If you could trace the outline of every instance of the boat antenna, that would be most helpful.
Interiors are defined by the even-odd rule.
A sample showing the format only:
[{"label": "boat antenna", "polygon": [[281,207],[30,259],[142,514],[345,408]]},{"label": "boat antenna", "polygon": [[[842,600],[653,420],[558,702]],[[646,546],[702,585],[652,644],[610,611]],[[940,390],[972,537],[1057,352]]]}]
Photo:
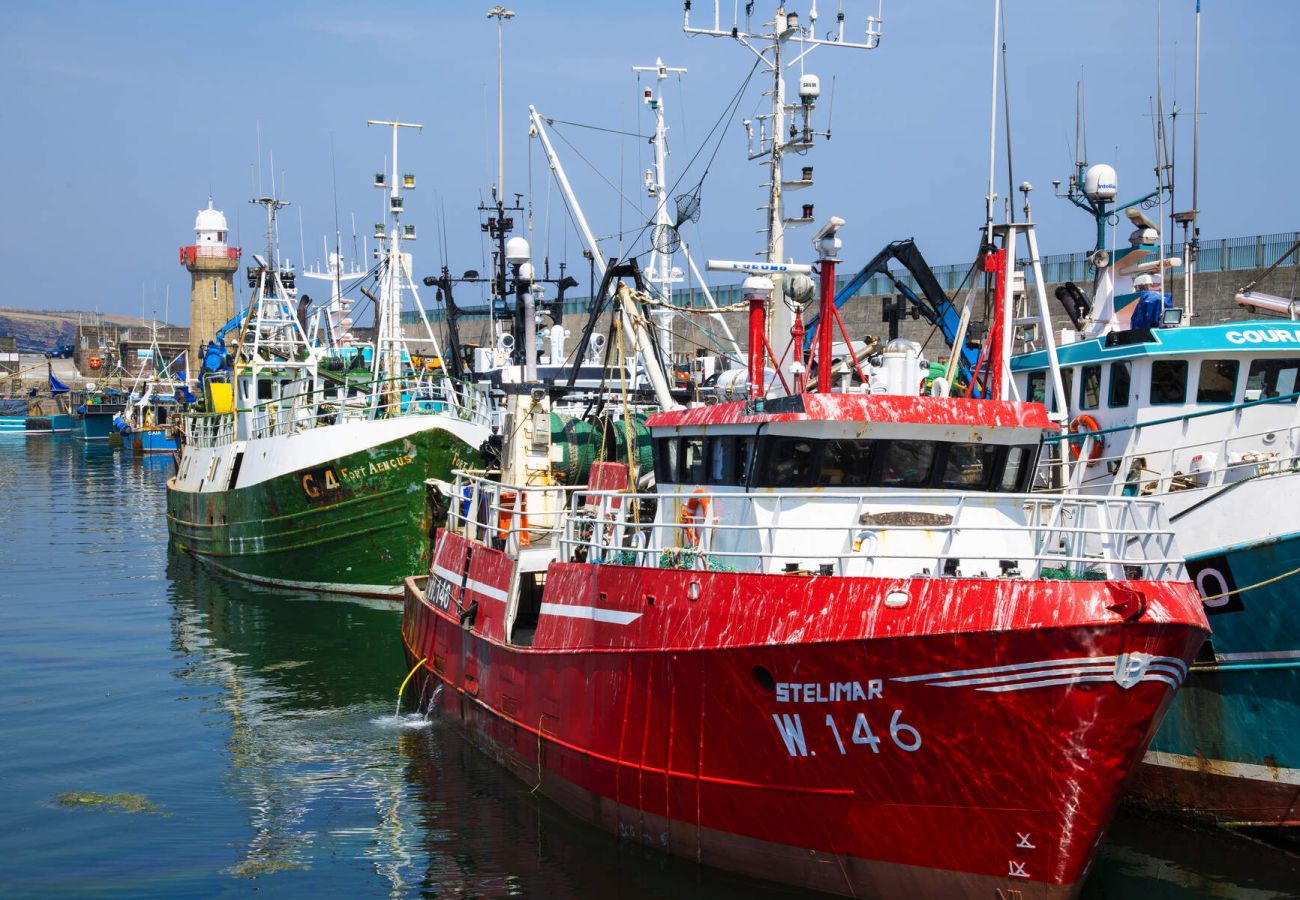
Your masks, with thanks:
[{"label": "boat antenna", "polygon": [[1009,98],[1009,85],[1007,61],[1007,45],[1005,33],[1005,15],[1002,21],[1001,59],[1002,69],[1003,99],[1007,162],[1008,190],[1007,196],[1010,222],[1015,222],[1015,209],[1014,204],[1010,202],[1015,195],[1015,186],[1012,147],[1012,135]]},{"label": "boat antenna", "polygon": [[1193,280],[1199,253],[1199,214],[1198,191],[1199,131],[1199,94],[1201,31],[1201,1],[1196,1],[1194,98],[1193,127],[1192,224],[1192,238],[1186,275],[1187,289],[1187,316],[1190,321],[1194,314],[1194,293]]},{"label": "boat antenna", "polygon": [[503,29],[504,21],[514,17],[516,13],[500,5],[496,5],[487,11],[487,18],[496,18],[498,22],[498,150],[497,192],[499,197],[504,197],[503,116]]},{"label": "boat antenna", "polygon": [[986,215],[985,229],[986,246],[993,246],[993,211],[996,198],[995,183],[997,98],[998,80],[998,41],[1000,29],[1001,9],[1001,0],[994,0],[993,46],[990,124],[989,159],[988,190],[986,196]]},{"label": "boat antenna", "polygon": [[263,186],[262,175],[261,152],[260,125],[260,119],[255,122],[256,128],[256,166],[257,188],[257,196],[263,196],[262,184]]},{"label": "boat antenna", "polygon": [[[330,132],[330,143],[331,166],[335,235],[335,246],[334,251],[336,259],[335,274],[334,297],[342,296],[341,285],[342,260],[340,244],[341,240],[338,211],[337,178],[334,137],[334,133]],[[356,266],[355,235],[355,224],[354,227],[354,267]]]}]

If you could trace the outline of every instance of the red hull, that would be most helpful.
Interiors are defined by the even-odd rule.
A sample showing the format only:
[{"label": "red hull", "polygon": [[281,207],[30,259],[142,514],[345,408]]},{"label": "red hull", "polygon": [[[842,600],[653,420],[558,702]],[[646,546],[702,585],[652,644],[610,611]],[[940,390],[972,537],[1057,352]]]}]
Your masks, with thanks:
[{"label": "red hull", "polygon": [[[446,685],[441,707],[494,757],[572,812],[616,834],[714,866],[803,888],[860,896],[1065,897],[1080,883],[1115,804],[1207,628],[1195,592],[1183,584],[1137,582],[1147,604],[1140,621],[1126,622],[1109,608],[1124,598],[1105,583],[938,579],[892,580],[715,573],[552,563],[539,623],[529,648],[506,644],[503,623],[514,560],[482,545],[440,532],[433,577],[464,572],[452,585],[436,581],[430,599],[409,579],[403,633],[413,661],[428,658],[423,677]],[[472,626],[460,623],[461,601],[478,604]],[[908,599],[895,609],[884,605],[885,596]]]}]

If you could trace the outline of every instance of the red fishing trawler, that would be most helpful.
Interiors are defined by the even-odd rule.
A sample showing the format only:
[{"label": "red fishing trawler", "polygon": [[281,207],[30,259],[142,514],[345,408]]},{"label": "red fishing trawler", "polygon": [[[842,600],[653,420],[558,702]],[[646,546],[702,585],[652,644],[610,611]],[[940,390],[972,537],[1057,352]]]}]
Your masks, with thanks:
[{"label": "red fishing trawler", "polygon": [[835,229],[823,242],[815,383],[765,398],[764,317],[773,284],[760,274],[745,281],[750,310],[749,400],[659,413],[649,419],[656,461],[653,491],[622,464],[598,466],[585,487],[554,484],[544,428],[547,391],[516,394],[500,471],[461,472],[428,576],[407,579],[402,636],[422,694],[505,767],[574,814],[622,837],[711,866],[809,889],[860,897],[1068,898],[1079,887],[1123,788],[1209,629],[1158,502],[1029,492],[1043,436],[1060,430],[1042,405],[1014,401],[1004,341],[1027,282],[1014,269],[1016,237],[1027,235],[1037,270],[1032,225],[992,227],[984,259],[995,304],[986,356],[975,377],[989,399],[950,397],[942,379],[923,397],[918,345],[896,340],[863,372],[845,337],[859,381],[833,391],[832,342]]}]

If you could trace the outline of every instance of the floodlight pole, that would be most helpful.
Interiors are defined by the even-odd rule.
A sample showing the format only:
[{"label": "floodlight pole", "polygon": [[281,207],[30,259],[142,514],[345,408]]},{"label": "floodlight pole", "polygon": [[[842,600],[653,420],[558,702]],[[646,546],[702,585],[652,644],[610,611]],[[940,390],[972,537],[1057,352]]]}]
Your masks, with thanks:
[{"label": "floodlight pole", "polygon": [[497,191],[498,197],[504,198],[503,127],[503,21],[514,17],[515,13],[500,5],[491,8],[487,13],[487,18],[496,18],[498,22],[498,168]]}]

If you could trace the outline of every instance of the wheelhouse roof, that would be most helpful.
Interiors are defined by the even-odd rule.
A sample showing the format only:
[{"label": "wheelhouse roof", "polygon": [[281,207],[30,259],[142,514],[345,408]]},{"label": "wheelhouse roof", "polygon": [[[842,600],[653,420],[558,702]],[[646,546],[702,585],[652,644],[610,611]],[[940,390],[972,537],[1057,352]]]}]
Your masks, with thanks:
[{"label": "wheelhouse roof", "polygon": [[[1300,322],[1269,320],[1243,320],[1237,322],[1156,329],[1141,329],[1111,333],[1101,337],[1057,346],[1057,356],[1061,365],[1070,366],[1156,356],[1181,356],[1186,357],[1228,353],[1288,352],[1293,355],[1300,354]],[[1048,362],[1046,350],[1016,356],[1011,364],[1014,371],[1046,369]]]},{"label": "wheelhouse roof", "polygon": [[1055,429],[1043,404],[979,399],[917,397],[831,393],[827,394],[802,394],[761,401],[745,401],[661,412],[650,416],[646,424],[652,427],[676,427],[757,424],[805,421],[865,422],[941,426],[1005,427],[1048,430]]}]

